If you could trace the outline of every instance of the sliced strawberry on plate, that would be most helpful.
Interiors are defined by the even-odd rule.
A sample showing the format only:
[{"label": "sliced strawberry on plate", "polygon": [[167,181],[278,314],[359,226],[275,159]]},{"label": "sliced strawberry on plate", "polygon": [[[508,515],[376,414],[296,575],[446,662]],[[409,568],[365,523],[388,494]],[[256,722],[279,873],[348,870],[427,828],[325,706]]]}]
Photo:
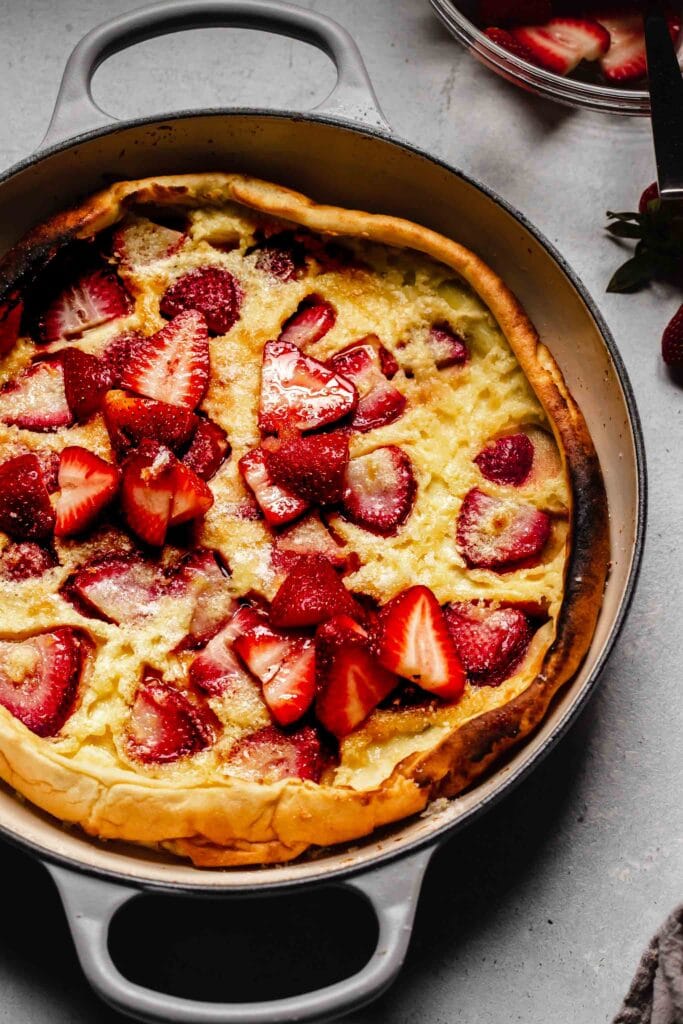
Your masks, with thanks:
[{"label": "sliced strawberry on plate", "polygon": [[203,315],[209,332],[214,335],[225,335],[240,318],[240,309],[243,298],[243,291],[235,277],[225,269],[215,266],[203,266],[190,271],[178,279],[169,287],[161,298],[160,307],[161,314],[170,319],[188,311],[197,311]]},{"label": "sliced strawberry on plate", "polygon": [[301,558],[283,582],[274,597],[271,606],[270,619],[275,626],[287,628],[314,626],[336,615],[343,614],[358,618],[363,616],[362,610],[335,572],[330,562],[323,555],[312,555]]},{"label": "sliced strawberry on plate", "polygon": [[24,305],[19,292],[14,290],[0,306],[0,357],[5,355],[12,349],[18,338],[21,326]]},{"label": "sliced strawberry on plate", "polygon": [[375,335],[370,335],[336,353],[328,362],[329,366],[354,384],[361,398],[352,418],[353,429],[365,432],[391,423],[403,413],[406,403],[405,396],[387,380],[387,373],[393,376],[398,371],[398,364]]},{"label": "sliced strawberry on plate", "polygon": [[[622,83],[636,81],[647,76],[647,66],[644,31],[643,13],[635,9],[630,10],[621,10],[617,7],[607,9],[604,14],[599,11],[595,16],[611,37],[611,45],[600,61],[601,70],[608,82]],[[680,15],[668,10],[665,14],[672,40],[676,43],[681,27]]]},{"label": "sliced strawberry on plate", "polygon": [[269,444],[264,442],[268,472],[275,483],[310,503],[332,504],[342,500],[345,472],[349,459],[349,435],[343,431],[334,431],[328,434],[300,436]]},{"label": "sliced strawberry on plate", "polygon": [[233,649],[262,684],[264,699],[277,722],[282,725],[290,724],[302,716],[310,706],[315,694],[315,648],[312,640],[285,634],[262,622],[234,640]]},{"label": "sliced strawberry on plate", "polygon": [[332,304],[315,295],[307,297],[299,306],[297,310],[285,323],[279,337],[279,341],[293,344],[302,349],[322,339],[336,323],[336,312]]},{"label": "sliced strawberry on plate", "polygon": [[70,410],[79,422],[83,422],[99,409],[107,390],[113,386],[115,378],[114,370],[105,360],[74,347],[63,350],[59,357],[63,368],[65,397]]},{"label": "sliced strawberry on plate", "polygon": [[57,560],[53,553],[46,548],[33,542],[11,543],[0,553],[0,579],[16,582],[39,577],[57,564]]},{"label": "sliced strawberry on plate", "polygon": [[335,568],[346,568],[348,557],[345,549],[334,537],[316,512],[311,512],[298,522],[286,528],[277,536],[272,556],[272,562],[275,570],[289,572],[296,565],[301,557],[313,555],[323,555]]},{"label": "sliced strawberry on plate", "polygon": [[409,515],[415,496],[416,484],[410,459],[402,449],[396,446],[383,446],[365,455],[350,460],[346,470],[343,506],[349,518],[358,525],[372,532],[384,535],[393,534]]},{"label": "sliced strawberry on plate", "polygon": [[342,646],[334,653],[325,672],[322,687],[316,701],[316,715],[324,727],[339,739],[347,735],[363,722],[379,703],[387,697],[400,681],[395,675],[379,664],[368,648],[355,644]]},{"label": "sliced strawberry on plate", "polygon": [[256,267],[276,280],[286,282],[299,277],[306,267],[305,247],[296,238],[293,232],[281,232],[272,236],[257,249]]},{"label": "sliced strawberry on plate", "polygon": [[198,548],[184,557],[179,565],[173,571],[170,583],[171,590],[181,595],[191,587],[195,595],[194,611],[189,628],[189,634],[182,646],[184,648],[201,646],[211,639],[221,628],[234,612],[237,606],[230,589],[228,572],[215,552],[204,548]]},{"label": "sliced strawberry on plate", "polygon": [[266,432],[277,432],[289,427],[307,431],[335,422],[353,411],[357,403],[357,393],[352,383],[329,369],[321,362],[303,354],[292,342],[270,341],[264,346],[259,417],[259,427]]},{"label": "sliced strawberry on plate", "polygon": [[421,688],[448,700],[457,700],[463,692],[465,681],[464,670],[448,631],[444,615],[432,591],[424,585],[415,585],[403,591],[389,602],[380,613],[376,639],[377,659],[389,670],[413,682]]},{"label": "sliced strawberry on plate", "polygon": [[34,733],[42,737],[53,736],[58,733],[72,709],[76,695],[81,667],[81,645],[79,635],[74,629],[65,627],[17,641],[0,640],[0,704]]},{"label": "sliced strawberry on plate", "polygon": [[205,514],[213,503],[213,496],[208,485],[191,470],[178,461],[169,449],[152,441],[143,441],[141,445],[126,458],[123,468],[121,499],[124,516],[131,529],[148,544],[158,546],[163,545],[168,528]]},{"label": "sliced strawberry on plate", "polygon": [[71,424],[73,418],[66,398],[63,368],[58,362],[45,362],[41,361],[26,368],[14,379],[6,383],[0,390],[0,421],[24,429],[43,432],[53,431]]},{"label": "sliced strawberry on plate", "polygon": [[462,365],[468,361],[469,354],[465,340],[445,321],[432,325],[427,336],[427,343],[435,361],[436,369],[444,369],[456,365]]},{"label": "sliced strawberry on plate", "polygon": [[185,694],[155,677],[147,676],[137,690],[130,716],[128,739],[129,751],[132,757],[145,763],[168,763],[184,756],[196,753],[210,745],[214,737],[214,726],[208,710],[191,702]]},{"label": "sliced strawberry on plate", "polygon": [[529,477],[534,459],[534,445],[526,434],[520,432],[499,437],[485,446],[474,459],[483,476],[493,482],[506,485],[521,486]]},{"label": "sliced strawberry on plate", "polygon": [[129,361],[122,375],[120,386],[144,396],[193,410],[203,398],[208,385],[210,364],[207,326],[202,314],[194,309],[179,315],[154,335],[147,337],[133,348]]},{"label": "sliced strawberry on plate", "polygon": [[229,457],[231,449],[226,432],[216,423],[206,417],[196,417],[197,425],[190,446],[182,457],[182,462],[191,469],[203,480],[208,480],[212,478],[225,460]]},{"label": "sliced strawberry on plate", "polygon": [[456,529],[457,544],[469,566],[494,569],[504,569],[537,557],[541,552],[549,537],[551,523],[548,514],[532,505],[512,499],[497,499],[474,487],[465,495],[458,517]]},{"label": "sliced strawberry on plate", "polygon": [[132,553],[107,555],[92,561],[78,570],[67,586],[67,595],[76,598],[79,605],[88,613],[92,609],[108,620],[118,624],[130,622],[154,613],[158,599],[166,594],[167,582],[160,567],[153,562]]},{"label": "sliced strawberry on plate", "polygon": [[55,514],[45,482],[38,457],[31,453],[13,458],[0,464],[0,529],[18,540],[40,540],[52,534],[55,522]]},{"label": "sliced strawberry on plate", "polygon": [[190,409],[149,398],[134,396],[119,390],[109,390],[104,397],[103,408],[104,419],[116,456],[121,458],[147,438],[174,450],[180,449],[189,439],[199,420]]},{"label": "sliced strawberry on plate", "polygon": [[120,470],[83,447],[77,446],[67,446],[61,453],[58,477],[59,490],[55,503],[56,520],[55,535],[61,537],[70,536],[81,532],[93,523],[102,510],[112,501],[118,490],[120,479]]},{"label": "sliced strawberry on plate", "polygon": [[477,685],[497,686],[514,672],[526,652],[534,632],[530,617],[521,610],[514,607],[494,607],[459,601],[444,608],[446,623],[457,652],[471,682]]},{"label": "sliced strawberry on plate", "polygon": [[139,268],[148,266],[160,260],[165,259],[178,252],[188,237],[181,232],[154,222],[144,217],[131,216],[114,232],[112,249],[115,257],[127,267]]},{"label": "sliced strawberry on plate", "polygon": [[286,726],[298,721],[306,712],[313,702],[316,688],[315,646],[312,640],[306,639],[295,643],[282,662],[277,672],[267,681],[263,683],[263,697],[271,713],[279,725]]},{"label": "sliced strawberry on plate", "polygon": [[232,649],[233,642],[240,636],[257,626],[264,621],[263,616],[249,605],[242,605],[236,609],[225,627],[212,637],[204,650],[193,659],[189,671],[190,682],[209,696],[219,696],[240,688],[247,674],[243,666]]},{"label": "sliced strawberry on plate", "polygon": [[285,732],[274,726],[267,726],[239,740],[231,750],[225,764],[229,773],[249,781],[268,784],[291,778],[318,781],[322,772],[323,762],[319,740],[314,727],[306,725],[294,731]]},{"label": "sliced strawberry on plate", "polygon": [[246,483],[253,493],[266,520],[270,525],[277,526],[290,522],[302,515],[309,508],[309,503],[290,491],[276,484],[271,476],[267,462],[267,454],[261,447],[247,453],[238,461],[239,469]]},{"label": "sliced strawberry on plate", "polygon": [[571,71],[583,60],[594,61],[603,56],[610,47],[610,33],[597,21],[587,18],[555,17],[543,24],[514,27],[510,30],[515,39],[532,52],[537,64],[560,75],[566,75]]},{"label": "sliced strawberry on plate", "polygon": [[75,283],[65,288],[50,304],[40,317],[39,326],[41,340],[45,342],[61,341],[82,335],[85,331],[126,315],[130,310],[130,300],[115,274],[105,269],[97,269],[83,274]]}]

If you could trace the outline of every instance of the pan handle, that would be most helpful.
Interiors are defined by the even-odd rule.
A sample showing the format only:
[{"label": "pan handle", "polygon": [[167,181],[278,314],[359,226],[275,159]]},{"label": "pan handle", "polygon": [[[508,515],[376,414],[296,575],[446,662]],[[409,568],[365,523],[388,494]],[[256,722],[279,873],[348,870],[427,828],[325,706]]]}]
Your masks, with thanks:
[{"label": "pan handle", "polygon": [[118,910],[141,893],[141,889],[86,876],[57,865],[46,864],[59,890],[82,969],[95,992],[116,1010],[144,1021],[180,1024],[275,1024],[292,1021],[326,1021],[363,1006],[377,997],[392,983],[401,967],[409,944],[415,911],[424,874],[435,847],[431,846],[390,864],[338,883],[341,887],[357,891],[365,897],[373,908],[379,927],[377,946],[368,964],[349,978],[315,991],[265,1002],[224,1004],[192,1000],[158,992],[129,981],[119,972],[110,955],[108,947],[109,925]]},{"label": "pan handle", "polygon": [[115,53],[139,42],[168,33],[203,27],[232,27],[258,29],[297,39],[317,46],[331,58],[337,69],[337,81],[332,91],[315,110],[386,131],[390,130],[380,108],[358,47],[349,33],[335,21],[319,13],[278,0],[166,0],[114,18],[94,28],[76,45],[67,62],[50,124],[38,151],[63,142],[85,132],[116,123],[116,119],[99,108],[92,97],[91,80],[100,64]]}]

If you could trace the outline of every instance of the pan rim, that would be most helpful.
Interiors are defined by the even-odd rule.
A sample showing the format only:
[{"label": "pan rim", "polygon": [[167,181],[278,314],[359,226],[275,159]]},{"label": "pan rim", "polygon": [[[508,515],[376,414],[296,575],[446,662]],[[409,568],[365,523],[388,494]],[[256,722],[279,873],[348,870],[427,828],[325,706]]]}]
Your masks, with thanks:
[{"label": "pan rim", "polygon": [[627,578],[617,611],[599,655],[571,707],[567,709],[536,751],[508,774],[492,792],[481,799],[454,821],[447,821],[426,834],[357,863],[332,869],[324,868],[316,875],[280,881],[258,881],[256,868],[253,883],[211,884],[153,879],[84,863],[67,855],[54,852],[0,824],[0,837],[42,861],[109,882],[118,883],[139,891],[214,898],[253,897],[290,892],[303,885],[336,885],[353,876],[374,871],[403,857],[408,857],[430,846],[437,846],[491,809],[525,779],[544,759],[573,725],[594,693],[600,677],[628,617],[641,569],[647,523],[647,471],[643,430],[630,377],[610,329],[591,294],[561,253],[527,217],[491,188],[457,167],[392,133],[330,115],[248,107],[210,108],[189,109],[119,121],[83,132],[25,157],[0,174],[0,185],[47,158],[77,146],[120,131],[200,117],[253,117],[323,124],[395,146],[434,164],[475,188],[518,222],[538,243],[558,266],[578,295],[594,322],[610,357],[623,395],[633,440],[636,468],[637,499],[635,536]]}]

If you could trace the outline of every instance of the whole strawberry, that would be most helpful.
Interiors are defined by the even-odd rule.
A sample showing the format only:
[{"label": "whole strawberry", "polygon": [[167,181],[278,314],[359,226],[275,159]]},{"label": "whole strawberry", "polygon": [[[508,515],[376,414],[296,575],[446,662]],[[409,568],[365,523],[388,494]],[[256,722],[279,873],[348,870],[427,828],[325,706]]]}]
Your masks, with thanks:
[{"label": "whole strawberry", "polygon": [[635,240],[636,244],[633,256],[620,266],[613,275],[607,287],[607,292],[629,292],[639,289],[653,279],[672,280],[680,284],[683,273],[683,215],[677,204],[661,204],[657,185],[654,181],[643,192],[640,198],[637,212],[606,213],[612,222],[606,227],[613,237],[622,240]]},{"label": "whole strawberry", "polygon": [[664,330],[662,338],[662,356],[665,363],[673,369],[683,370],[683,305],[681,305]]}]

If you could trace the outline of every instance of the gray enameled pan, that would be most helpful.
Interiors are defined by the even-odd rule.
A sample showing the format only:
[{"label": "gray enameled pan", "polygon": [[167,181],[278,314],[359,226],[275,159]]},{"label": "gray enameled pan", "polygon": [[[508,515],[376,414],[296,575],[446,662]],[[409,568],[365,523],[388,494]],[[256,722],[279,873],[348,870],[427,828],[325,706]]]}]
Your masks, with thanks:
[{"label": "gray enameled pan", "polygon": [[[492,805],[534,767],[563,734],[587,700],[624,621],[638,574],[645,524],[645,472],[642,439],[632,392],[615,344],[585,289],[552,246],[503,200],[462,173],[393,136],[379,108],[355,42],[339,25],[319,14],[272,0],[175,0],[125,15],[94,29],[77,46],[68,62],[49,131],[39,151],[0,177],[0,248],[4,250],[35,222],[109,182],[112,175],[122,178],[197,170],[243,171],[288,185],[325,202],[403,216],[449,235],[480,253],[518,295],[557,360],[588,422],[604,471],[611,517],[612,567],[596,632],[583,666],[537,732],[497,772],[435,812],[395,826],[348,849],[334,849],[313,859],[279,867],[207,871],[127,846],[98,843],[70,830],[0,788],[0,834],[43,860],[59,888],[84,972],[95,990],[116,1009],[143,1020],[220,1024],[329,1019],[369,1002],[390,984],[403,962],[424,870],[436,845]],[[259,1003],[226,1005],[185,999],[148,990],[125,979],[112,962],[107,947],[108,926],[117,909],[142,891],[171,891],[210,897],[261,896],[290,887],[337,884],[359,891],[371,902],[379,923],[378,946],[362,971],[339,983],[295,997]],[[203,26],[253,27],[301,39],[322,48],[336,64],[339,79],[331,94],[313,114],[245,109],[181,112],[122,123],[114,121],[93,103],[89,84],[96,67],[108,56],[129,45],[162,33]]]}]

